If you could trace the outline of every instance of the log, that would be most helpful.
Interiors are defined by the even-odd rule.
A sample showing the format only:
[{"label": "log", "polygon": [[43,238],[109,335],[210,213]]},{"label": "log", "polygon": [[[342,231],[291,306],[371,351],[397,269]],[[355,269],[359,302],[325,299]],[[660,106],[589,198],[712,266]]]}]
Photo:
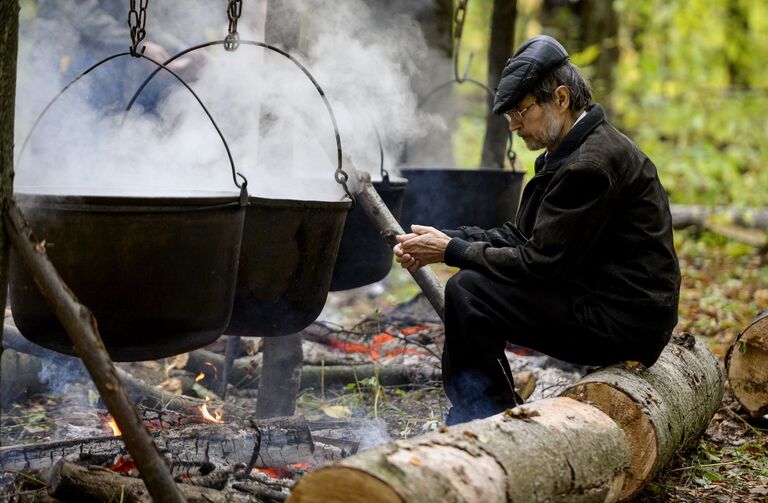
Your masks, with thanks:
[{"label": "log", "polygon": [[[262,467],[283,466],[296,463],[312,463],[314,446],[310,430],[305,420],[299,417],[264,420],[254,420],[247,423],[186,425],[182,427],[155,431],[152,437],[161,450],[170,457],[172,463],[180,465],[199,465],[206,461],[218,466],[248,465],[255,460],[254,466]],[[106,436],[102,437],[70,440],[31,445],[9,446],[0,447],[0,468],[10,471],[36,471],[50,468],[58,459],[75,460],[85,457],[114,460],[118,456],[127,454],[121,437]]]},{"label": "log", "polygon": [[265,338],[263,345],[263,364],[255,413],[256,417],[263,418],[286,416],[292,416],[295,412],[297,395],[300,388],[303,356],[302,347],[302,339],[300,334],[291,334],[286,336]]},{"label": "log", "polygon": [[615,501],[623,483],[624,473],[629,461],[626,437],[612,419],[595,408],[568,398],[558,397],[518,407],[492,417],[445,428],[422,437],[383,444],[349,458],[334,466],[322,468],[303,477],[295,486],[289,503],[333,502],[388,503],[443,501],[491,503],[513,501],[519,502],[554,501],[568,502]]},{"label": "log", "polygon": [[764,311],[739,335],[729,349],[725,361],[730,387],[738,401],[751,417],[758,418],[768,414],[768,311]]},{"label": "log", "polygon": [[[152,499],[149,494],[143,481],[139,479],[120,475],[107,468],[96,466],[81,466],[65,460],[60,460],[53,467],[48,485],[48,491],[49,495],[64,502],[91,503],[102,503],[110,501],[119,501],[125,503],[151,503]],[[233,501],[232,496],[226,492],[194,485],[184,484],[177,484],[178,490],[188,503],[227,503]]]},{"label": "log", "polygon": [[674,228],[680,228],[690,226],[701,226],[705,227],[710,222],[714,221],[727,222],[750,228],[761,229],[768,229],[768,208],[732,208],[721,206],[708,206],[686,205],[674,204],[670,206]]},{"label": "log", "polygon": [[703,433],[711,419],[720,406],[723,393],[723,376],[716,358],[701,341],[688,334],[676,334],[653,366],[648,369],[638,363],[616,365],[602,369],[588,375],[565,390],[564,395],[594,406],[615,420],[627,436],[631,450],[630,465],[620,496],[624,500],[635,494],[669,462],[678,449],[693,445]]}]

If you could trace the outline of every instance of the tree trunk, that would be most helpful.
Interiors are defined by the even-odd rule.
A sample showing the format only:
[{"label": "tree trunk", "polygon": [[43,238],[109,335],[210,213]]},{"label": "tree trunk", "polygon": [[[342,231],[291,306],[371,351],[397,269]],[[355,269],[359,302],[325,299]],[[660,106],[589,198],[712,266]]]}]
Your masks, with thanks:
[{"label": "tree trunk", "polygon": [[[19,0],[0,0],[0,19],[2,23],[0,30],[0,212],[5,213],[7,202],[12,195],[14,134],[14,123],[19,25]],[[5,307],[7,299],[9,256],[11,248],[4,226],[4,219],[0,217],[0,306]],[[2,355],[2,345],[0,344],[0,355]],[[0,333],[0,343],[3,341]]]},{"label": "tree trunk", "polygon": [[303,477],[294,489],[290,502],[351,502],[380,503],[439,501],[471,502],[542,501],[580,502],[597,501],[615,501],[623,482],[623,473],[629,461],[626,439],[616,423],[597,409],[570,399],[563,397],[544,400],[484,419],[446,428],[426,436],[384,444],[347,459],[337,465],[320,469]]},{"label": "tree trunk", "polygon": [[622,364],[605,368],[589,375],[568,388],[563,395],[588,403],[604,412],[621,426],[629,441],[630,451],[630,466],[620,497],[626,499],[637,493],[661,469],[670,461],[677,450],[691,445],[697,441],[720,406],[723,393],[723,378],[718,361],[701,341],[688,334],[676,335],[652,367],[646,368],[639,364]]},{"label": "tree trunk", "polygon": [[[492,89],[496,88],[500,80],[502,71],[508,59],[512,55],[517,11],[517,0],[494,0],[491,19],[490,42],[488,52],[488,72],[487,85]],[[501,117],[494,114],[492,110],[493,104],[493,97],[489,96],[487,100],[486,117],[486,130],[482,153],[481,166],[503,169],[507,143],[510,139],[507,122]]]},{"label": "tree trunk", "polygon": [[763,311],[737,338],[731,346],[726,357],[726,363],[727,373],[731,388],[737,399],[752,417],[758,418],[768,413],[768,311]]}]

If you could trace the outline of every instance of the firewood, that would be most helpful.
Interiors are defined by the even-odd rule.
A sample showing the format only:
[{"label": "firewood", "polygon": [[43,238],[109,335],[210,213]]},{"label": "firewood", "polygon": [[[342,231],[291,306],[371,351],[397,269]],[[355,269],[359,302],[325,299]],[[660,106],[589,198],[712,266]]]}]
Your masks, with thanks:
[{"label": "firewood", "polygon": [[628,439],[631,452],[630,465],[620,497],[626,499],[637,493],[660,470],[670,461],[677,450],[694,444],[705,430],[709,422],[720,406],[723,393],[723,378],[718,361],[702,342],[689,334],[676,334],[662,353],[658,361],[650,368],[634,363],[611,366],[588,375],[568,388],[563,394],[596,407],[615,420],[622,428]]},{"label": "firewood", "polygon": [[281,416],[289,416],[295,414],[296,400],[300,386],[303,356],[302,349],[302,339],[300,334],[291,334],[283,336],[267,338],[263,344],[263,365],[260,380],[258,399],[256,403],[255,416],[259,418],[265,418]]},{"label": "firewood", "polygon": [[748,327],[739,335],[730,347],[725,359],[730,386],[735,396],[744,409],[754,418],[759,418],[768,413],[768,311],[764,311],[750,323]]},{"label": "firewood", "polygon": [[547,501],[614,501],[623,482],[624,472],[629,460],[626,438],[613,420],[595,408],[568,398],[560,397],[540,401],[517,408],[517,417],[506,413],[442,429],[421,437],[382,444],[343,461],[337,465],[318,469],[302,478],[297,484],[289,501],[295,503],[317,502],[380,503],[440,501],[524,502]]},{"label": "firewood", "polygon": [[[124,503],[151,503],[152,499],[149,494],[143,481],[139,479],[120,475],[106,468],[98,466],[82,466],[61,459],[54,466],[51,472],[48,488],[49,494],[56,499],[64,502],[81,503],[102,503],[110,501],[120,501]],[[177,484],[179,491],[188,503],[227,503],[233,501],[229,493],[209,488],[186,484]]]},{"label": "firewood", "polygon": [[768,209],[762,208],[731,208],[719,206],[714,207],[710,206],[682,205],[674,204],[670,208],[674,227],[678,228],[695,225],[698,226],[706,226],[711,222],[716,221],[733,223],[740,226],[759,229],[768,229]]},{"label": "firewood", "polygon": [[[312,462],[314,446],[309,428],[304,418],[277,418],[268,420],[255,420],[245,423],[186,425],[180,428],[160,430],[153,433],[152,437],[164,454],[170,458],[171,463],[198,464],[209,462],[217,466],[249,465],[256,453],[255,466],[266,467]],[[0,469],[14,471],[35,471],[47,469],[58,459],[76,460],[84,456],[114,459],[127,453],[121,437],[110,436],[26,445],[0,447]]]}]

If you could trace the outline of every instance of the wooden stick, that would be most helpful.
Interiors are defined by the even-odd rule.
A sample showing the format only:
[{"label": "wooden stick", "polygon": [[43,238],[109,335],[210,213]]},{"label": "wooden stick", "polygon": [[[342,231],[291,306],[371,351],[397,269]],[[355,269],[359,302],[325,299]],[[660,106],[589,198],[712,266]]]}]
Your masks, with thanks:
[{"label": "wooden stick", "polygon": [[98,332],[96,320],[88,308],[80,303],[64,282],[46,255],[44,242],[40,242],[35,238],[15,200],[10,199],[5,206],[3,218],[7,234],[23,262],[30,271],[42,293],[55,308],[56,315],[66,330],[75,349],[87,368],[107,408],[123,433],[123,439],[141,474],[152,497],[156,502],[181,503],[185,501],[173,480],[164,459],[142,422],[133,403],[122,386],[114,365],[110,358]]},{"label": "wooden stick", "polygon": [[[349,173],[350,180],[354,180],[349,186],[356,199],[367,215],[390,245],[395,246],[397,241],[395,236],[404,234],[404,230],[394,217],[373,187],[369,173],[357,170],[348,156],[345,160],[345,168]],[[428,265],[420,268],[411,274],[440,318],[444,321],[444,290],[432,269]]]}]

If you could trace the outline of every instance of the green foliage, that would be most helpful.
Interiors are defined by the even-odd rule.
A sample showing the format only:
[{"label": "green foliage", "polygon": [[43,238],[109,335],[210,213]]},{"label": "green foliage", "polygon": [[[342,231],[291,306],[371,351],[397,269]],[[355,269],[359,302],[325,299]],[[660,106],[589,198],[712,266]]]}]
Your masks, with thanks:
[{"label": "green foliage", "polygon": [[[615,0],[614,5],[619,17],[619,61],[615,71],[616,83],[611,95],[611,121],[634,140],[655,163],[673,202],[705,204],[734,204],[744,206],[768,206],[768,143],[765,136],[768,131],[768,64],[768,3],[745,0],[691,0],[684,2],[670,2],[666,0]],[[462,115],[454,135],[455,153],[459,166],[477,166],[482,145],[485,107],[481,91],[464,85],[457,91]],[[468,51],[476,54],[469,75],[479,80],[485,80],[490,8],[491,0],[472,0],[464,34],[462,62],[466,62]],[[537,22],[541,1],[525,0],[518,3],[517,42],[542,31]],[[571,59],[590,76],[598,47],[588,47],[581,52],[571,54]],[[537,153],[530,153],[518,139],[515,148],[528,173]]]}]

